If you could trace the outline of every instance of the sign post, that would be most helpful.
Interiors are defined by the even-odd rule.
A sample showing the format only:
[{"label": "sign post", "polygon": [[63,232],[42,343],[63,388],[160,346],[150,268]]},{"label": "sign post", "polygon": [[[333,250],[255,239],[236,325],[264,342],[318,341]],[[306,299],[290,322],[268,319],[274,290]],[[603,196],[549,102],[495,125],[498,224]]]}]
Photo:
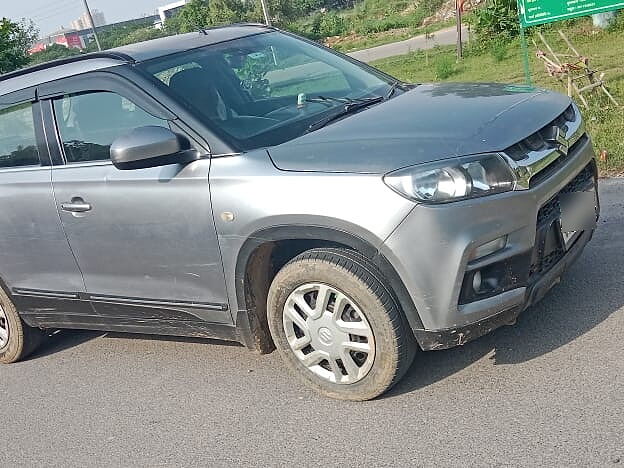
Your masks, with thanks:
[{"label": "sign post", "polygon": [[584,16],[611,11],[624,8],[624,0],[518,0],[520,17],[521,23],[525,28],[542,24],[554,22]]},{"label": "sign post", "polygon": [[527,85],[531,85],[531,77],[528,47],[526,38],[525,29],[529,27],[584,16],[616,10],[624,8],[624,0],[517,0],[520,25],[521,42],[524,58],[524,67]]},{"label": "sign post", "polygon": [[456,12],[457,37],[457,56],[458,60],[463,59],[462,28],[462,20],[463,0],[455,0]]},{"label": "sign post", "polygon": [[526,84],[529,86],[533,86],[530,65],[529,52],[528,46],[525,29],[521,24],[520,28],[521,44],[523,56],[523,64]]}]

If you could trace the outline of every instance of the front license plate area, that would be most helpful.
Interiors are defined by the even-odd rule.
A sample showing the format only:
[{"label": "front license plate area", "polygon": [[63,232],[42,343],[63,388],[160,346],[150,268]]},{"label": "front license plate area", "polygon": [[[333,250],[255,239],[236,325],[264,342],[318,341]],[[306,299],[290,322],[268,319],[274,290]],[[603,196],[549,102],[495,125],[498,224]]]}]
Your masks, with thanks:
[{"label": "front license plate area", "polygon": [[562,239],[563,247],[568,250],[584,230],[593,230],[596,225],[597,203],[597,197],[595,189],[590,191],[562,193],[559,197],[561,212],[559,223]]}]

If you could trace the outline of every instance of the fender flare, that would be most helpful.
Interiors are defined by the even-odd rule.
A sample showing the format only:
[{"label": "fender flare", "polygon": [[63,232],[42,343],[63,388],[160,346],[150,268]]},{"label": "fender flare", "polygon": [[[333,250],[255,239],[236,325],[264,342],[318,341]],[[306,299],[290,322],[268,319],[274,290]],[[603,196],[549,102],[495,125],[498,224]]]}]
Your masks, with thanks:
[{"label": "fender flare", "polygon": [[368,241],[360,237],[345,231],[322,226],[306,225],[282,225],[258,230],[248,237],[238,252],[235,270],[236,299],[238,304],[237,319],[237,325],[243,342],[248,346],[258,348],[250,345],[251,341],[257,342],[259,337],[254,337],[255,329],[257,333],[257,324],[261,322],[261,317],[252,317],[254,311],[249,309],[247,301],[247,286],[245,276],[249,262],[255,252],[263,245],[273,242],[287,240],[295,240],[329,242],[346,246],[363,254],[376,266],[387,281],[390,291],[401,308],[412,330],[421,330],[425,328],[413,301],[400,277],[391,263],[381,252]]}]

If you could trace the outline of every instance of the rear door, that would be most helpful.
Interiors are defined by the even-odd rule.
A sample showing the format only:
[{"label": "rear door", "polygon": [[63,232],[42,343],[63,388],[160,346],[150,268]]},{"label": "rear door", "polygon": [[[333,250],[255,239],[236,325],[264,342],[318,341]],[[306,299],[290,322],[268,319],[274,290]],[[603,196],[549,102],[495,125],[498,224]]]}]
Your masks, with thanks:
[{"label": "rear door", "polygon": [[[98,315],[113,325],[136,324],[139,320],[147,326],[162,324],[174,326],[176,322],[196,322],[231,323],[220,253],[212,213],[208,181],[210,158],[202,159],[184,166],[177,165],[122,171],[113,166],[109,156],[109,148],[114,139],[138,127],[149,125],[165,126],[182,133],[175,117],[125,79],[109,73],[95,73],[90,77],[65,80],[48,87],[40,87],[43,104],[56,123],[59,160],[51,172],[58,212],[70,244],[82,271],[88,295]],[[198,149],[208,152],[195,141]]]},{"label": "rear door", "polygon": [[93,314],[89,301],[84,301],[84,283],[78,267],[70,249],[57,212],[51,181],[51,165],[42,125],[40,106],[36,101],[34,89],[21,91],[0,97],[0,204],[2,208],[0,218],[0,277],[12,294],[19,311],[25,314],[35,314],[42,323],[50,323],[55,315],[62,314],[68,321],[73,313]]}]

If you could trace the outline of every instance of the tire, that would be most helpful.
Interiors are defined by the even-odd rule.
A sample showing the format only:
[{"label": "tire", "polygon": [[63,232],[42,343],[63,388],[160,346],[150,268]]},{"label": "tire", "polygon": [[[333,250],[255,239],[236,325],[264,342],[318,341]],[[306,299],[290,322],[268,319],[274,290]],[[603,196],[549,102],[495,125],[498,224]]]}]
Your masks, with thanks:
[{"label": "tire", "polygon": [[30,327],[22,321],[14,305],[2,288],[0,288],[0,326],[3,332],[3,338],[8,335],[8,339],[0,339],[0,364],[10,364],[27,358],[41,343],[42,333],[40,329]]},{"label": "tire", "polygon": [[278,351],[289,368],[310,387],[325,396],[337,399],[359,401],[370,400],[384,393],[402,378],[412,363],[416,350],[416,342],[404,316],[386,285],[382,275],[363,255],[351,250],[334,248],[311,249],[295,257],[278,272],[270,287],[267,302],[269,328]]}]

